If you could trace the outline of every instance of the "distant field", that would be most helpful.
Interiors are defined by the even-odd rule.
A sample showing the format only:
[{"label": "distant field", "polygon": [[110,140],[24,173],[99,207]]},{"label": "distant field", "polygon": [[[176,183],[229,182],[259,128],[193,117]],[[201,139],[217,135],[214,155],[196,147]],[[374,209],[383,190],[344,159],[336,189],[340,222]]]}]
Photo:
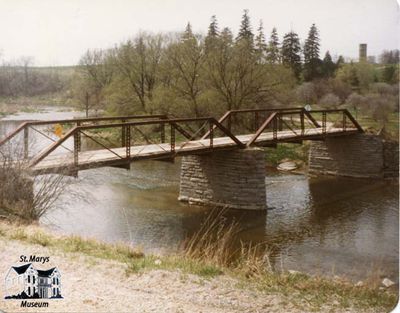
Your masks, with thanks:
[{"label": "distant field", "polygon": [[71,75],[73,74],[77,66],[56,66],[52,67],[30,67],[32,70],[37,71],[44,72],[48,72],[55,71],[61,73],[59,74]]}]

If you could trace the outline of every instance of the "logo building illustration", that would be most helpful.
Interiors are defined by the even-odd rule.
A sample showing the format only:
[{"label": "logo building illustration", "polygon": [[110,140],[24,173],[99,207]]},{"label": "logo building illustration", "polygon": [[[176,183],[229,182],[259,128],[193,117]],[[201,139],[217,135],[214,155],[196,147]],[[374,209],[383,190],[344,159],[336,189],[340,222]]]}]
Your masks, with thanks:
[{"label": "logo building illustration", "polygon": [[32,262],[18,267],[14,266],[10,268],[5,278],[6,295],[4,299],[53,299],[62,298],[61,291],[61,275],[58,269],[55,267],[48,270],[38,270],[33,267]]}]

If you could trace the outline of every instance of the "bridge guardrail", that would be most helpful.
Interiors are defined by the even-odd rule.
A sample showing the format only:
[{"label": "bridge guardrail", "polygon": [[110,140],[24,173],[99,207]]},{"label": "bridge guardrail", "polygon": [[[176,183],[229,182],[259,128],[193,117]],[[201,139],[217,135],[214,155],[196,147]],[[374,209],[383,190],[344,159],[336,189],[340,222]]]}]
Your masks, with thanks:
[{"label": "bridge guardrail", "polygon": [[[296,135],[294,140],[299,141],[321,135],[325,136],[329,133],[352,131],[356,129],[358,131],[363,132],[362,128],[346,109],[335,109],[331,110],[327,110],[305,111],[306,110],[280,111],[274,112],[268,117],[257,131],[248,142],[246,146],[250,146],[256,144],[256,141],[265,130],[272,125],[273,141],[278,141],[278,132],[284,136],[286,136],[288,131]],[[315,115],[319,115],[322,119],[321,125]],[[306,121],[312,127],[307,128]],[[329,115],[332,119],[327,119]]]},{"label": "bridge guardrail", "polygon": [[21,132],[23,131],[24,135],[24,158],[28,159],[29,149],[29,129],[32,129],[43,136],[52,141],[55,142],[55,140],[45,134],[41,131],[32,126],[54,125],[58,124],[65,125],[72,125],[78,126],[82,125],[86,123],[92,123],[112,121],[128,121],[134,119],[147,119],[151,118],[158,119],[166,119],[168,115],[162,114],[157,115],[142,115],[126,116],[104,117],[87,118],[69,119],[56,120],[44,121],[27,121],[18,126],[15,130],[8,134],[2,139],[0,139],[0,147],[8,142]]},{"label": "bridge guardrail", "polygon": [[[41,161],[52,152],[63,144],[68,138],[73,138],[74,142],[74,147],[73,151],[74,157],[74,165],[78,167],[79,159],[79,137],[81,134],[95,141],[104,148],[114,154],[121,159],[128,159],[132,158],[131,151],[132,144],[131,137],[131,130],[140,126],[149,125],[159,125],[163,126],[168,125],[170,126],[170,147],[169,151],[166,150],[161,146],[166,137],[161,136],[161,143],[157,143],[165,152],[165,154],[170,154],[172,155],[176,153],[176,140],[175,131],[182,133],[185,138],[187,134],[184,133],[178,123],[197,122],[205,122],[202,127],[207,124],[209,125],[210,134],[208,140],[208,148],[213,150],[214,130],[215,130],[214,126],[220,130],[235,143],[238,147],[243,148],[246,146],[226,128],[222,125],[213,117],[204,117],[202,118],[186,118],[151,120],[109,124],[85,125],[75,126],[62,138],[48,147],[37,156],[31,160],[28,167],[33,167]],[[124,133],[124,141],[121,146],[125,147],[125,156],[118,154],[109,147],[102,144],[93,137],[84,131],[103,129],[106,128],[120,128],[122,133]],[[189,138],[179,147],[181,149],[194,138]],[[161,127],[163,133],[165,133],[165,127]],[[196,135],[195,133],[192,137]]]},{"label": "bridge guardrail", "polygon": [[[306,111],[301,107],[291,107],[287,108],[270,108],[264,109],[266,108],[244,109],[230,110],[225,113],[218,121],[221,125],[226,121],[226,127],[232,132],[232,120],[238,115],[242,115],[248,113],[253,113],[253,119],[252,123],[254,132],[256,132],[260,126],[260,121],[265,121],[262,118],[261,114],[277,112],[292,111]],[[210,132],[208,131],[201,139],[206,139]]]},{"label": "bridge guardrail", "polygon": [[[229,138],[239,149],[263,143],[267,141],[273,144],[279,141],[285,141],[288,133],[292,133],[290,141],[299,141],[312,138],[322,138],[335,132],[358,131],[363,131],[358,123],[346,109],[321,110],[307,111],[303,108],[282,108],[280,109],[248,109],[227,111],[218,121],[213,117],[185,118],[169,118],[165,115],[148,115],[93,118],[85,119],[25,122],[0,142],[0,146],[24,130],[25,157],[27,158],[28,144],[28,129],[36,125],[46,125],[59,123],[74,124],[73,128],[69,129],[65,135],[57,140],[51,139],[53,143],[41,151],[30,160],[29,167],[34,167],[51,153],[59,147],[63,147],[73,153],[73,163],[76,168],[79,164],[79,154],[81,150],[81,136],[87,137],[122,160],[128,161],[139,156],[131,154],[131,147],[135,146],[132,140],[132,131],[134,130],[145,139],[148,146],[152,144],[158,145],[164,152],[161,157],[172,157],[185,151],[191,151],[188,143],[196,141],[196,145],[202,145],[205,151],[214,149],[215,134],[217,130],[222,133],[223,137]],[[117,147],[103,144],[97,137],[93,135],[93,131],[100,131],[107,128],[118,129],[121,139]],[[243,121],[255,129],[250,133],[251,137],[246,137],[246,144],[238,138],[244,138],[233,133],[232,122],[238,123],[238,117],[250,113],[252,120],[248,118]],[[150,129],[153,135],[159,133],[159,137],[155,139],[145,134],[143,130],[146,126],[154,127]],[[73,142],[73,149],[66,148],[63,144],[72,137]],[[185,140],[177,145],[176,131]],[[195,124],[197,131],[192,128],[187,131],[184,126]],[[262,135],[267,129],[270,134]],[[118,147],[126,149],[116,151]],[[169,126],[169,134],[165,131]]]}]

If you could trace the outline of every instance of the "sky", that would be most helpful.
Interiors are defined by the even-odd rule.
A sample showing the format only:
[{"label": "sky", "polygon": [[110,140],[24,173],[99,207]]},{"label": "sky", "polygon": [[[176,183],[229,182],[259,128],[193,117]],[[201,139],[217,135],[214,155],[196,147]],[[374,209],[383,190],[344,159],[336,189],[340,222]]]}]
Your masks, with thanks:
[{"label": "sky", "polygon": [[76,65],[83,54],[89,49],[109,48],[132,37],[140,31],[159,32],[174,32],[183,30],[189,20],[195,32],[206,33],[212,15],[216,15],[220,28],[228,26],[236,35],[244,9],[249,9],[253,31],[257,29],[259,21],[262,20],[268,40],[272,27],[277,27],[280,40],[286,32],[293,30],[298,33],[303,43],[306,38],[311,24],[315,23],[319,29],[321,42],[321,58],[328,49],[333,56],[343,55],[350,58],[357,58],[359,43],[368,43],[368,55],[378,55],[385,49],[399,49],[400,15],[398,0],[238,0],[83,0],[0,0],[0,58],[4,60],[16,60],[23,56],[32,57],[36,66]]}]

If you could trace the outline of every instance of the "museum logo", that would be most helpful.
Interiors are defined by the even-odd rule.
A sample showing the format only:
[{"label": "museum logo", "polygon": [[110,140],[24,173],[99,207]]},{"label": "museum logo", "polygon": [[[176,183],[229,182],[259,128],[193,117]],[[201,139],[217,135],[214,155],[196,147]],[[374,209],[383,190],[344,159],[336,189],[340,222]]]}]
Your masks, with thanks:
[{"label": "museum logo", "polygon": [[[36,269],[32,262],[19,266],[12,266],[8,271],[5,277],[5,286],[6,294],[5,299],[18,299],[25,300],[21,302],[21,307],[38,307],[49,303],[37,302],[27,302],[26,300],[43,299],[62,299],[61,290],[61,272],[55,267],[45,270]],[[28,259],[36,262],[35,256]],[[22,255],[20,261],[26,260]],[[39,262],[43,264],[46,263],[41,260]],[[46,261],[50,259],[47,257]]]}]

